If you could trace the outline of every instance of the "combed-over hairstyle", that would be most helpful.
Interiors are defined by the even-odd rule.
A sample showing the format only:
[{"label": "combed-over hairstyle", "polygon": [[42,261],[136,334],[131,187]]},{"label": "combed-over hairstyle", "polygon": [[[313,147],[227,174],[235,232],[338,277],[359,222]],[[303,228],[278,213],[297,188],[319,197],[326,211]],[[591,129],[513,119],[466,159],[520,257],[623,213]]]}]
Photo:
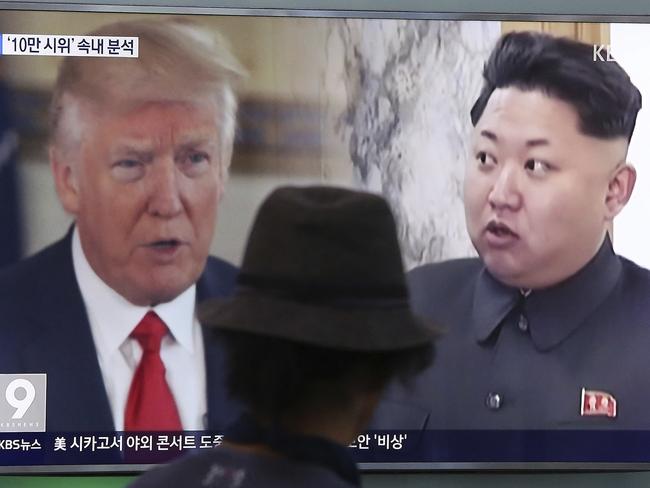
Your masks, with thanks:
[{"label": "combed-over hairstyle", "polygon": [[50,127],[52,143],[63,147],[79,145],[84,127],[74,126],[79,102],[84,103],[99,109],[126,109],[148,102],[192,102],[209,98],[216,106],[221,137],[220,172],[223,182],[230,162],[235,131],[237,103],[235,89],[245,72],[230,51],[226,42],[217,32],[208,30],[182,18],[161,21],[141,20],[118,22],[103,26],[87,35],[137,37],[139,41],[139,54],[138,58],[94,57],[66,57],[61,64],[53,93],[50,115]]}]

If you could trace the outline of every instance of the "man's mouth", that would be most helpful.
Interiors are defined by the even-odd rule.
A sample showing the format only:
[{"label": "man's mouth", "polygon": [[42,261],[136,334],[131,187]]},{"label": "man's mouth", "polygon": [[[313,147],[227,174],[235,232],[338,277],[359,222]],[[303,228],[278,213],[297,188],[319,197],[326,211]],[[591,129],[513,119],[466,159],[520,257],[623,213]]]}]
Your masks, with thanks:
[{"label": "man's mouth", "polygon": [[175,239],[168,239],[164,240],[160,240],[154,241],[148,244],[147,246],[155,249],[159,249],[163,250],[176,248],[182,244],[182,241]]},{"label": "man's mouth", "polygon": [[493,220],[488,223],[485,229],[487,233],[499,238],[519,238],[518,234],[505,224],[494,220]]}]

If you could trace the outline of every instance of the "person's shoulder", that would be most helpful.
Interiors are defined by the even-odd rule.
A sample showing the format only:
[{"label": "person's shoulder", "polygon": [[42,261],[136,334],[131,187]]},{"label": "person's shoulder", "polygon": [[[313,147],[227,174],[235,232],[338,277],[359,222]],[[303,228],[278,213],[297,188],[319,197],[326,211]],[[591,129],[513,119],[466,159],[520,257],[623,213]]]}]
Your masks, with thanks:
[{"label": "person's shoulder", "polygon": [[56,269],[66,266],[70,260],[66,258],[66,243],[69,247],[69,243],[66,239],[62,239],[47,247],[35,254],[19,261],[0,270],[0,300],[5,297],[12,297],[21,296],[24,291],[33,289],[35,283],[47,276],[55,277],[59,274]]},{"label": "person's shoulder", "polygon": [[407,276],[407,280],[410,296],[411,306],[416,313],[445,322],[452,319],[448,315],[454,313],[458,310],[463,309],[470,297],[477,277],[483,268],[481,261],[477,258],[464,258],[444,261],[421,266],[410,271]]},{"label": "person's shoulder", "polygon": [[273,457],[240,451],[221,446],[211,450],[189,455],[168,465],[152,469],[133,482],[128,488],[173,487],[182,486],[189,488],[208,486],[218,488],[226,488],[234,485],[235,478],[240,478],[240,482],[237,486],[248,488],[263,486],[270,488],[290,486],[316,488],[352,488],[350,484],[344,481],[329,470],[314,464],[301,463],[280,457]]},{"label": "person's shoulder", "polygon": [[208,298],[229,296],[233,293],[239,271],[237,267],[225,260],[214,256],[209,256],[206,263],[204,270],[197,283],[198,287],[199,300],[203,300]]},{"label": "person's shoulder", "polygon": [[231,263],[221,258],[213,256],[208,256],[204,273],[213,274],[220,274],[223,276],[228,276],[236,278],[238,272],[238,268]]},{"label": "person's shoulder", "polygon": [[622,271],[624,274],[624,278],[628,278],[638,280],[646,281],[650,281],[650,269],[646,268],[623,256],[618,256],[622,266]]},{"label": "person's shoulder", "polygon": [[198,453],[191,453],[178,460],[174,461],[167,465],[156,467],[145,473],[128,485],[128,488],[169,487],[184,486],[188,488],[202,486],[211,464],[218,461],[220,456],[218,449],[209,449],[211,450]]},{"label": "person's shoulder", "polygon": [[474,277],[483,269],[483,265],[480,259],[476,258],[462,258],[443,261],[427,264],[414,268],[408,272],[407,277],[410,286],[414,288],[421,286],[425,286],[429,287],[438,285],[453,286],[457,284],[461,285],[467,283],[468,278]]},{"label": "person's shoulder", "polygon": [[619,281],[619,284],[624,293],[633,293],[638,292],[647,300],[650,295],[650,270],[641,266],[625,257],[619,256],[619,259],[621,263],[621,273]]}]

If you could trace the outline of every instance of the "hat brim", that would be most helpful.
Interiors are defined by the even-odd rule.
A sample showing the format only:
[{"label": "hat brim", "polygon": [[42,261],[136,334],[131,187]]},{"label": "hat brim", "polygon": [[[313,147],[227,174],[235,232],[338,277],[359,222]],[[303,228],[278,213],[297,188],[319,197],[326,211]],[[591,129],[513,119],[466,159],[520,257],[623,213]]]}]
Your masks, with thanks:
[{"label": "hat brim", "polygon": [[202,324],[210,328],[242,331],[262,335],[271,336],[331,349],[366,351],[388,351],[401,350],[429,343],[440,335],[441,329],[432,323],[414,315],[408,305],[366,306],[341,306],[296,301],[267,295],[262,293],[251,292],[237,295],[228,299],[212,299],[199,306],[199,319]]}]

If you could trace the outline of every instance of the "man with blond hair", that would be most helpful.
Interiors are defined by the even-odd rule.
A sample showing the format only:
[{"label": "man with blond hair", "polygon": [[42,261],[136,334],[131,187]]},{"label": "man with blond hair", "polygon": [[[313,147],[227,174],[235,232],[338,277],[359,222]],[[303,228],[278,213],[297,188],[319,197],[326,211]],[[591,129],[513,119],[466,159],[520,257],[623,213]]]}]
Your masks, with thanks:
[{"label": "man with blond hair", "polygon": [[195,313],[196,304],[205,298],[229,296],[237,273],[232,265],[208,255],[232,152],[237,101],[233,90],[243,71],[218,35],[178,19],[170,21],[131,21],[104,26],[89,35],[138,37],[138,58],[64,58],[55,87],[51,111],[50,163],[59,200],[76,222],[62,240],[0,274],[0,310],[3,344],[0,359],[0,373],[47,373],[47,431],[135,431],[220,429],[237,412],[221,392],[221,355],[217,345],[203,340],[203,333]]}]

